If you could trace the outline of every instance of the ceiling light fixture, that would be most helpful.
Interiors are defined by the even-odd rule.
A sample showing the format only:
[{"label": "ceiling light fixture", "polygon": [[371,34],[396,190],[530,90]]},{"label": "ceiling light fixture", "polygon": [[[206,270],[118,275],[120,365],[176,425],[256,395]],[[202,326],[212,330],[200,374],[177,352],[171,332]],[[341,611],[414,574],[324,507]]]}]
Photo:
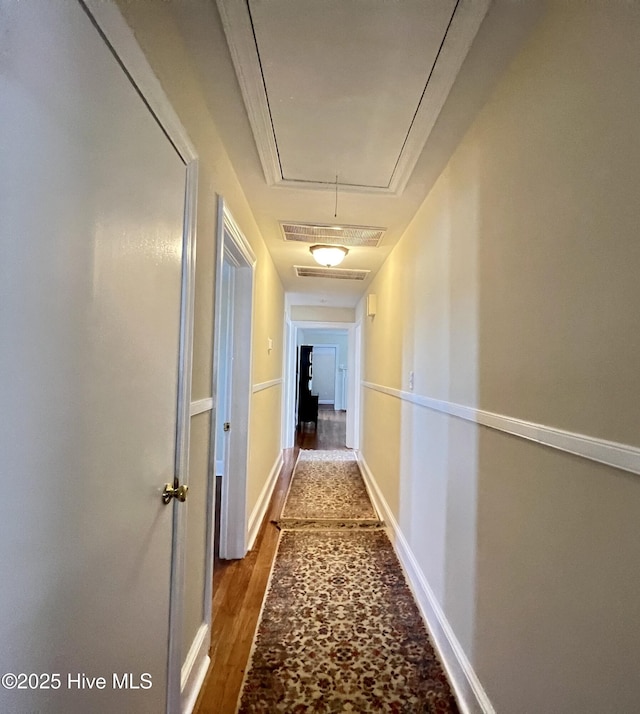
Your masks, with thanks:
[{"label": "ceiling light fixture", "polygon": [[310,247],[309,249],[312,255],[318,264],[327,267],[334,267],[341,263],[344,258],[349,252],[347,248],[340,246],[318,244]]}]

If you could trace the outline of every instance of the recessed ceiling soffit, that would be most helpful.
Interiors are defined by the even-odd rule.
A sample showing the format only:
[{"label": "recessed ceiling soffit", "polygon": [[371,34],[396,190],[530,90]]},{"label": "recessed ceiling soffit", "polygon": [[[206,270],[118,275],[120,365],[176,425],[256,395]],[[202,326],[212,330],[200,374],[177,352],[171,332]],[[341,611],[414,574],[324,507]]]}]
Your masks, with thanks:
[{"label": "recessed ceiling soffit", "polygon": [[216,0],[268,186],[332,189],[337,181],[341,190],[398,194],[404,189],[490,4],[490,0],[405,0],[365,3],[360,0]]}]

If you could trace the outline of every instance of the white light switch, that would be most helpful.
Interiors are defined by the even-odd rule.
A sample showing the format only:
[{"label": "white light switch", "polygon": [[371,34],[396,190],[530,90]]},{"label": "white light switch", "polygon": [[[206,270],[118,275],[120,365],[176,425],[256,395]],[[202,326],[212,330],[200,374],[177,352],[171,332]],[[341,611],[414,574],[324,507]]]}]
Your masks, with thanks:
[{"label": "white light switch", "polygon": [[267,349],[269,354],[272,350],[273,348],[273,342],[272,338],[268,338],[268,344]]}]

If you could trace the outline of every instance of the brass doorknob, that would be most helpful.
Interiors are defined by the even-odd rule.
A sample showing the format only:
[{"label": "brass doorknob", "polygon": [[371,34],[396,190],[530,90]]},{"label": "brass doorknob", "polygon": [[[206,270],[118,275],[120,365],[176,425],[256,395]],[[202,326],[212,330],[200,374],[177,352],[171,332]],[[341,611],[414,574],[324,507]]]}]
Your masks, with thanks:
[{"label": "brass doorknob", "polygon": [[180,502],[185,502],[187,497],[189,487],[183,484],[176,487],[169,483],[166,483],[164,489],[162,497],[164,505],[169,504],[173,497]]}]

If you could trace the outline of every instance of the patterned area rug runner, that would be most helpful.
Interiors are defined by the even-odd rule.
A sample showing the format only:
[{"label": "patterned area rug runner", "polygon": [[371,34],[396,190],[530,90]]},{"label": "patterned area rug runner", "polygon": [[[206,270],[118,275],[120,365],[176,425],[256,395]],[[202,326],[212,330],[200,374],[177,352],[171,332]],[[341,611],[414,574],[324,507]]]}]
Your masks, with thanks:
[{"label": "patterned area rug runner", "polygon": [[349,529],[345,530],[283,530],[239,706],[239,714],[283,712],[387,712],[399,714],[444,713],[455,714],[459,711],[391,545],[384,531],[379,529]]},{"label": "patterned area rug runner", "polygon": [[304,522],[314,522],[316,527],[339,525],[344,527],[345,522],[355,522],[365,525],[378,525],[380,522],[370,500],[353,451],[337,450],[301,450],[298,459],[279,525],[283,527],[301,527]]}]

